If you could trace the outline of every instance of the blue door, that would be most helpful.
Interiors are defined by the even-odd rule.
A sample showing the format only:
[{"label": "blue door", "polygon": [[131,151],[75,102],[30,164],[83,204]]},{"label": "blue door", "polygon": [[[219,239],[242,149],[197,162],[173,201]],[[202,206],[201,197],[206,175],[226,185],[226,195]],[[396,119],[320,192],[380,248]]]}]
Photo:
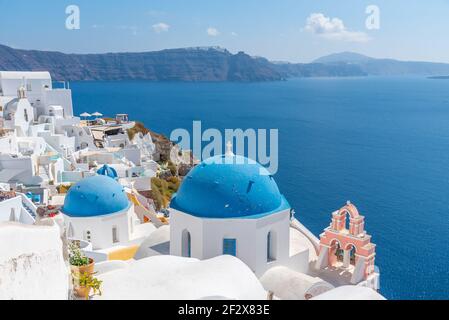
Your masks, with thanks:
[{"label": "blue door", "polygon": [[223,242],[223,255],[229,255],[236,256],[236,239],[224,239]]}]

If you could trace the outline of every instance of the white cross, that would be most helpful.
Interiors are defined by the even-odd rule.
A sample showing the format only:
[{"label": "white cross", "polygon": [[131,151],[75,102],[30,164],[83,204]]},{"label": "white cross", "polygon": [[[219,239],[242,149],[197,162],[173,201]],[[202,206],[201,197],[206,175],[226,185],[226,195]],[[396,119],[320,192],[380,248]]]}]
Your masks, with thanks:
[{"label": "white cross", "polygon": [[233,144],[230,142],[232,141],[228,141],[226,145],[227,150],[226,152],[226,156],[232,156],[234,155],[233,150]]}]

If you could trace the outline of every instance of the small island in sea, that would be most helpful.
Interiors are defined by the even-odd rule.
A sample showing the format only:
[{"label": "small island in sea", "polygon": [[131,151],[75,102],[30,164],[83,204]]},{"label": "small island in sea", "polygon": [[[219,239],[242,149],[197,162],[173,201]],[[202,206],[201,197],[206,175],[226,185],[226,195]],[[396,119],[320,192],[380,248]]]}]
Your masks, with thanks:
[{"label": "small island in sea", "polygon": [[449,80],[449,75],[444,75],[446,76],[432,76],[428,77],[428,79],[432,79],[436,80],[434,79],[441,80]]}]

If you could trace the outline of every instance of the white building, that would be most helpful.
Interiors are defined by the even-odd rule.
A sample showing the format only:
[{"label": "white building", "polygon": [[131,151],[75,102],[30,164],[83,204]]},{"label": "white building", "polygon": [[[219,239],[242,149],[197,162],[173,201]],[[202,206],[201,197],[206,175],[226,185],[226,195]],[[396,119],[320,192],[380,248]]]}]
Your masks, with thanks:
[{"label": "white building", "polygon": [[34,120],[37,120],[40,115],[50,115],[50,109],[62,109],[62,112],[65,118],[69,118],[73,117],[73,109],[71,95],[71,90],[66,88],[60,89],[54,89],[52,85],[52,80],[49,72],[22,72],[0,71],[0,96],[9,97],[15,97],[18,89],[22,87],[25,89],[26,95],[29,101],[30,105],[36,109],[34,116]]},{"label": "white building", "polygon": [[18,222],[22,224],[31,225],[35,223],[36,211],[36,207],[31,200],[27,198],[24,194],[14,192],[4,191],[0,191],[0,223],[5,222]]},{"label": "white building", "polygon": [[65,83],[63,88],[53,88],[52,81],[49,72],[0,72],[0,181],[13,185],[40,186],[73,183],[93,173],[100,164],[116,165],[121,178],[152,177],[144,172],[153,171],[152,154],[155,148],[150,135],[140,136],[131,142],[126,131],[134,126],[135,122],[129,122],[126,115],[121,115],[114,121],[107,122],[102,119],[83,121],[78,117],[74,117],[72,104],[71,91]]}]

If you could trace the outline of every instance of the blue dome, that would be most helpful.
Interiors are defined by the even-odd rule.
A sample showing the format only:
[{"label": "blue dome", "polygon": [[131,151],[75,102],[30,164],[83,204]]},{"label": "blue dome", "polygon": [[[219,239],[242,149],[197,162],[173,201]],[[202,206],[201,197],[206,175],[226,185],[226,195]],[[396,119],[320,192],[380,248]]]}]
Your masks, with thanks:
[{"label": "blue dome", "polygon": [[116,181],[109,177],[101,175],[86,178],[71,187],[65,198],[64,205],[61,211],[66,215],[72,217],[91,217],[112,214],[122,211],[129,207],[130,203],[123,187]]},{"label": "blue dome", "polygon": [[98,170],[97,169],[97,174],[110,177],[114,179],[115,179],[119,176],[118,175],[115,169],[111,167],[106,164],[105,165]]},{"label": "blue dome", "polygon": [[206,160],[192,170],[185,178],[178,191],[174,196],[171,202],[171,208],[191,215],[204,218],[257,218],[291,208],[280,192],[276,183],[266,169],[256,162],[240,156],[218,156]]}]

